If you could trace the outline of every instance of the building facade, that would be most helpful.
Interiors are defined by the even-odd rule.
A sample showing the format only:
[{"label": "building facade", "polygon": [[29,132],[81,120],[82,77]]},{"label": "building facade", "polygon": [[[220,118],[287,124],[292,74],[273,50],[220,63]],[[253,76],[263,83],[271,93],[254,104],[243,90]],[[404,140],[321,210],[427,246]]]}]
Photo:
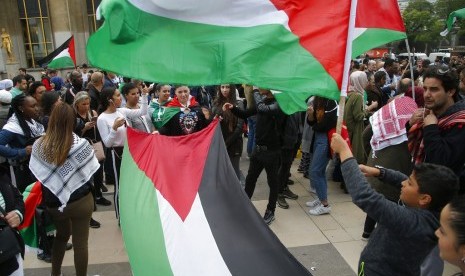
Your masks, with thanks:
[{"label": "building facade", "polygon": [[1,0],[0,19],[0,29],[5,29],[6,33],[10,36],[13,55],[15,59],[13,63],[8,57],[5,49],[1,49],[0,62],[0,70],[3,74],[12,67],[18,67],[30,68],[30,71],[40,70],[37,61],[46,56],[56,48],[66,41],[72,35],[74,35],[76,56],[77,65],[87,61],[85,47],[89,36],[98,28],[99,22],[96,21],[95,12],[101,0]]}]

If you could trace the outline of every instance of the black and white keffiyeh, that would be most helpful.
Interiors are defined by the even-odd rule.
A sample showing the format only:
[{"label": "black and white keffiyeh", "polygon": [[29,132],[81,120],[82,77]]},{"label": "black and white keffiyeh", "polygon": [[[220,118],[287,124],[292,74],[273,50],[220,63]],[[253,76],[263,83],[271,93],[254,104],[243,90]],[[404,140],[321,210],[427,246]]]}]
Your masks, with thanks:
[{"label": "black and white keffiyeh", "polygon": [[[16,115],[17,114],[13,114],[8,120],[6,124],[4,125],[3,129],[7,130],[14,133],[19,134],[25,136],[24,132],[19,123],[19,121]],[[31,136],[33,137],[37,137],[43,135],[45,132],[44,126],[35,120],[33,119],[30,121],[26,121],[31,131]]]},{"label": "black and white keffiyeh", "polygon": [[69,153],[67,159],[63,165],[59,166],[49,163],[45,159],[43,149],[38,146],[42,138],[35,142],[33,146],[29,167],[31,171],[40,182],[46,187],[59,199],[62,204],[59,210],[62,211],[66,206],[72,193],[90,180],[93,175],[98,169],[100,165],[94,153],[93,148],[87,140],[79,137],[73,133],[74,141]]}]

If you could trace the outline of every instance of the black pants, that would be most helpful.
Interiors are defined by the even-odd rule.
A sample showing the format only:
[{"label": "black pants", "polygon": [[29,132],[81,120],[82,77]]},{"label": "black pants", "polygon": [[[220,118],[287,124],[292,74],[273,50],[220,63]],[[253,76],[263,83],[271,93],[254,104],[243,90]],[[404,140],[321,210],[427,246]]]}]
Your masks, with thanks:
[{"label": "black pants", "polygon": [[120,170],[122,158],[123,151],[123,147],[115,147],[111,149],[111,153],[113,161],[113,166],[115,178],[114,200],[115,211],[116,213],[116,217],[119,221],[119,182]]},{"label": "black pants", "polygon": [[290,170],[295,154],[294,156],[295,152],[294,149],[282,149],[281,152],[281,163],[278,174],[279,176],[279,184],[278,193],[281,193],[288,188],[288,184],[287,183],[289,178]]},{"label": "black pants", "polygon": [[104,171],[103,166],[104,166],[103,161],[100,165],[99,169],[94,173],[93,177],[94,187],[96,189],[93,189],[94,199],[97,198],[99,198],[103,196],[102,192],[103,182],[103,175]]},{"label": "black pants", "polygon": [[251,157],[247,177],[246,176],[245,191],[250,199],[254,192],[257,180],[259,176],[263,169],[265,169],[267,176],[267,182],[270,189],[269,198],[267,209],[273,211],[275,210],[278,193],[279,180],[278,179],[278,172],[280,165],[280,158],[281,160],[280,150],[270,150],[258,152],[254,152]]},{"label": "black pants", "polygon": [[115,181],[114,169],[113,168],[113,163],[112,152],[111,154],[112,149],[110,148],[105,148],[105,154],[106,158],[104,162],[104,167],[105,181],[107,185],[114,185]]}]

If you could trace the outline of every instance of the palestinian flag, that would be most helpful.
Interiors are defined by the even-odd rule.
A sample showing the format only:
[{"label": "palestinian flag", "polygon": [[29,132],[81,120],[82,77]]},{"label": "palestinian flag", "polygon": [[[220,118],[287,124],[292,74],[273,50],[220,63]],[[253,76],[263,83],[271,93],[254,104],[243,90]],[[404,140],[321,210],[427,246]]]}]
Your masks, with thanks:
[{"label": "palestinian flag", "polygon": [[455,11],[449,14],[448,18],[446,22],[446,29],[440,33],[442,35],[440,36],[445,36],[449,33],[457,19],[461,19],[465,18],[465,8],[463,8]]},{"label": "palestinian flag", "polygon": [[27,247],[31,249],[38,249],[38,233],[37,226],[35,220],[35,210],[37,206],[41,203],[42,199],[42,184],[38,181],[27,187],[23,193],[23,199],[25,203],[25,213],[22,224],[18,228],[23,239]]},{"label": "palestinian flag", "polygon": [[104,0],[99,7],[99,13],[105,20],[101,28],[89,38],[87,46],[87,56],[93,65],[122,75],[160,83],[182,83],[190,85],[214,85],[222,83],[245,83],[276,90],[290,92],[296,97],[293,101],[297,104],[281,104],[282,99],[278,98],[282,109],[288,113],[306,109],[305,99],[311,95],[318,95],[334,99],[339,99],[343,78],[348,34],[351,0],[337,1],[307,0],[303,1],[285,0],[208,0],[188,1]]},{"label": "palestinian flag", "polygon": [[76,62],[75,53],[74,37],[72,35],[70,38],[46,57],[38,61],[38,64],[42,67],[46,67],[53,69],[57,69],[75,67]]},{"label": "palestinian flag", "polygon": [[121,169],[120,190],[121,227],[124,241],[134,275],[304,275],[311,275],[286,249],[265,223],[242,189],[231,165],[217,119],[203,130],[192,135],[173,137],[143,133],[128,128]]},{"label": "palestinian flag", "polygon": [[390,42],[407,38],[404,24],[402,19],[397,0],[358,0],[357,7],[355,25],[355,32],[352,47],[352,57],[354,58],[367,51]]}]

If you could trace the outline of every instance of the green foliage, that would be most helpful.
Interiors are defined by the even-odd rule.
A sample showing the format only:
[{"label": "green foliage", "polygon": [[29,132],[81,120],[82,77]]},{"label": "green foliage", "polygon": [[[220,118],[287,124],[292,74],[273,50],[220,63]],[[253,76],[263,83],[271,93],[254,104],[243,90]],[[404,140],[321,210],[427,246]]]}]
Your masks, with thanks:
[{"label": "green foliage", "polygon": [[[402,15],[406,29],[407,34],[410,44],[418,50],[428,50],[436,48],[440,45],[449,45],[450,37],[451,34],[445,37],[441,37],[439,33],[445,28],[445,22],[448,16],[451,12],[465,7],[465,0],[437,0],[434,4],[426,0],[412,0],[404,11]],[[461,43],[465,38],[465,20],[460,20],[457,25],[460,27],[457,33],[458,37],[458,42]]]}]

